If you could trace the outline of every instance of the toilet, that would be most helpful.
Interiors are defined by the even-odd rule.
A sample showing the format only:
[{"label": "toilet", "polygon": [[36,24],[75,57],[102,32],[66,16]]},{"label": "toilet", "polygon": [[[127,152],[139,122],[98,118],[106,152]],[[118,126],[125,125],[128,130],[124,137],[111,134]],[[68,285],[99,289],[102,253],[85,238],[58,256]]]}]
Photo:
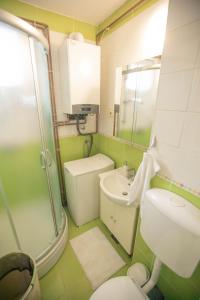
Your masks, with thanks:
[{"label": "toilet", "polygon": [[[156,256],[150,279],[141,287],[133,280],[128,276],[124,276],[113,278],[102,284],[93,294],[89,300],[144,300],[149,299],[147,295],[152,288],[157,284],[162,264],[163,263],[169,267],[173,271],[180,276],[186,278],[190,278],[194,272],[200,260],[200,210],[184,199],[184,198],[164,189],[152,188],[145,193],[144,200],[141,209],[141,220],[140,231],[143,238],[149,247]],[[193,249],[191,253],[191,244]]]},{"label": "toilet", "polygon": [[138,287],[129,276],[121,276],[119,277],[113,278],[107,281],[98,288],[93,294],[90,298],[90,300],[146,300],[150,299],[148,297],[139,286]]}]

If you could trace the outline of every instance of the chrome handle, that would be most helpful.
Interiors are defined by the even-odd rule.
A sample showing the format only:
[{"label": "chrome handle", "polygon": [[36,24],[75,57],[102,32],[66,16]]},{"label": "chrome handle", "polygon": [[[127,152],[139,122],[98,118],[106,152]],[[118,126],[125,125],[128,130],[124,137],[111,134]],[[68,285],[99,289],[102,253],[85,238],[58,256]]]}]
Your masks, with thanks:
[{"label": "chrome handle", "polygon": [[40,154],[40,160],[41,168],[44,169],[46,168],[45,161],[45,155],[44,151],[41,151]]}]

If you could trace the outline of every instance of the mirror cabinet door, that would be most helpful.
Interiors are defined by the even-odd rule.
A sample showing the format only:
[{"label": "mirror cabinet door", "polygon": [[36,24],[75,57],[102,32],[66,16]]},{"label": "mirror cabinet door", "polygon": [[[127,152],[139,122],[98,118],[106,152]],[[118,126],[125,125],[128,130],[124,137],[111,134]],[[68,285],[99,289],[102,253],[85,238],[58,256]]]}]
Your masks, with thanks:
[{"label": "mirror cabinet door", "polygon": [[147,147],[149,146],[151,134],[151,130],[155,108],[156,103],[157,91],[160,69],[156,69],[154,70],[148,70],[142,71],[137,73],[137,84],[136,95],[134,103],[133,127],[132,140],[133,143]]},{"label": "mirror cabinet door", "polygon": [[117,134],[118,137],[128,141],[132,142],[133,138],[134,115],[135,106],[136,90],[136,73],[122,73],[121,88],[120,106],[119,115]]},{"label": "mirror cabinet door", "polygon": [[157,57],[145,60],[135,64],[131,64],[121,68],[121,75],[118,68],[116,75],[119,78],[115,81],[121,86],[120,98],[119,105],[115,104],[115,122],[114,135],[132,143],[140,145],[146,148],[149,144],[151,135],[151,130],[153,119],[156,101],[160,69],[160,57]]}]

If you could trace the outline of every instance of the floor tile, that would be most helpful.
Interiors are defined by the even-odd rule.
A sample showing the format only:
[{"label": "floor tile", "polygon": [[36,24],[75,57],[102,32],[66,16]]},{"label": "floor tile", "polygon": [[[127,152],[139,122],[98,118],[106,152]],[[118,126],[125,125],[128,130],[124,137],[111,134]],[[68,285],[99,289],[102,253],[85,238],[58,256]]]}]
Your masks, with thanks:
[{"label": "floor tile", "polygon": [[[57,263],[40,281],[41,286],[42,300],[88,300],[93,291],[89,281],[86,276],[69,242],[68,242],[62,255]],[[112,239],[111,234],[103,223],[102,223],[99,218],[82,226],[78,227],[74,224],[67,210],[66,211],[68,217],[69,233],[69,240],[96,226],[98,226],[108,239],[119,254],[124,260],[126,262],[126,266],[121,269],[111,277],[125,275],[130,264],[132,259],[117,242]]]}]

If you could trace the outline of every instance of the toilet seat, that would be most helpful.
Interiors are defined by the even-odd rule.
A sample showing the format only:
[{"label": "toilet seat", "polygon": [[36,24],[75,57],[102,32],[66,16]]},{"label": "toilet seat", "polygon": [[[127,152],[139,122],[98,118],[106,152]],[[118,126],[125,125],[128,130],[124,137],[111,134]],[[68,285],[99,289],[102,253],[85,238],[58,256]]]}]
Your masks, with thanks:
[{"label": "toilet seat", "polygon": [[94,292],[90,298],[90,300],[147,300],[149,299],[145,293],[132,281],[130,277],[126,276],[121,276],[119,277],[113,278],[107,281],[103,284]]}]

